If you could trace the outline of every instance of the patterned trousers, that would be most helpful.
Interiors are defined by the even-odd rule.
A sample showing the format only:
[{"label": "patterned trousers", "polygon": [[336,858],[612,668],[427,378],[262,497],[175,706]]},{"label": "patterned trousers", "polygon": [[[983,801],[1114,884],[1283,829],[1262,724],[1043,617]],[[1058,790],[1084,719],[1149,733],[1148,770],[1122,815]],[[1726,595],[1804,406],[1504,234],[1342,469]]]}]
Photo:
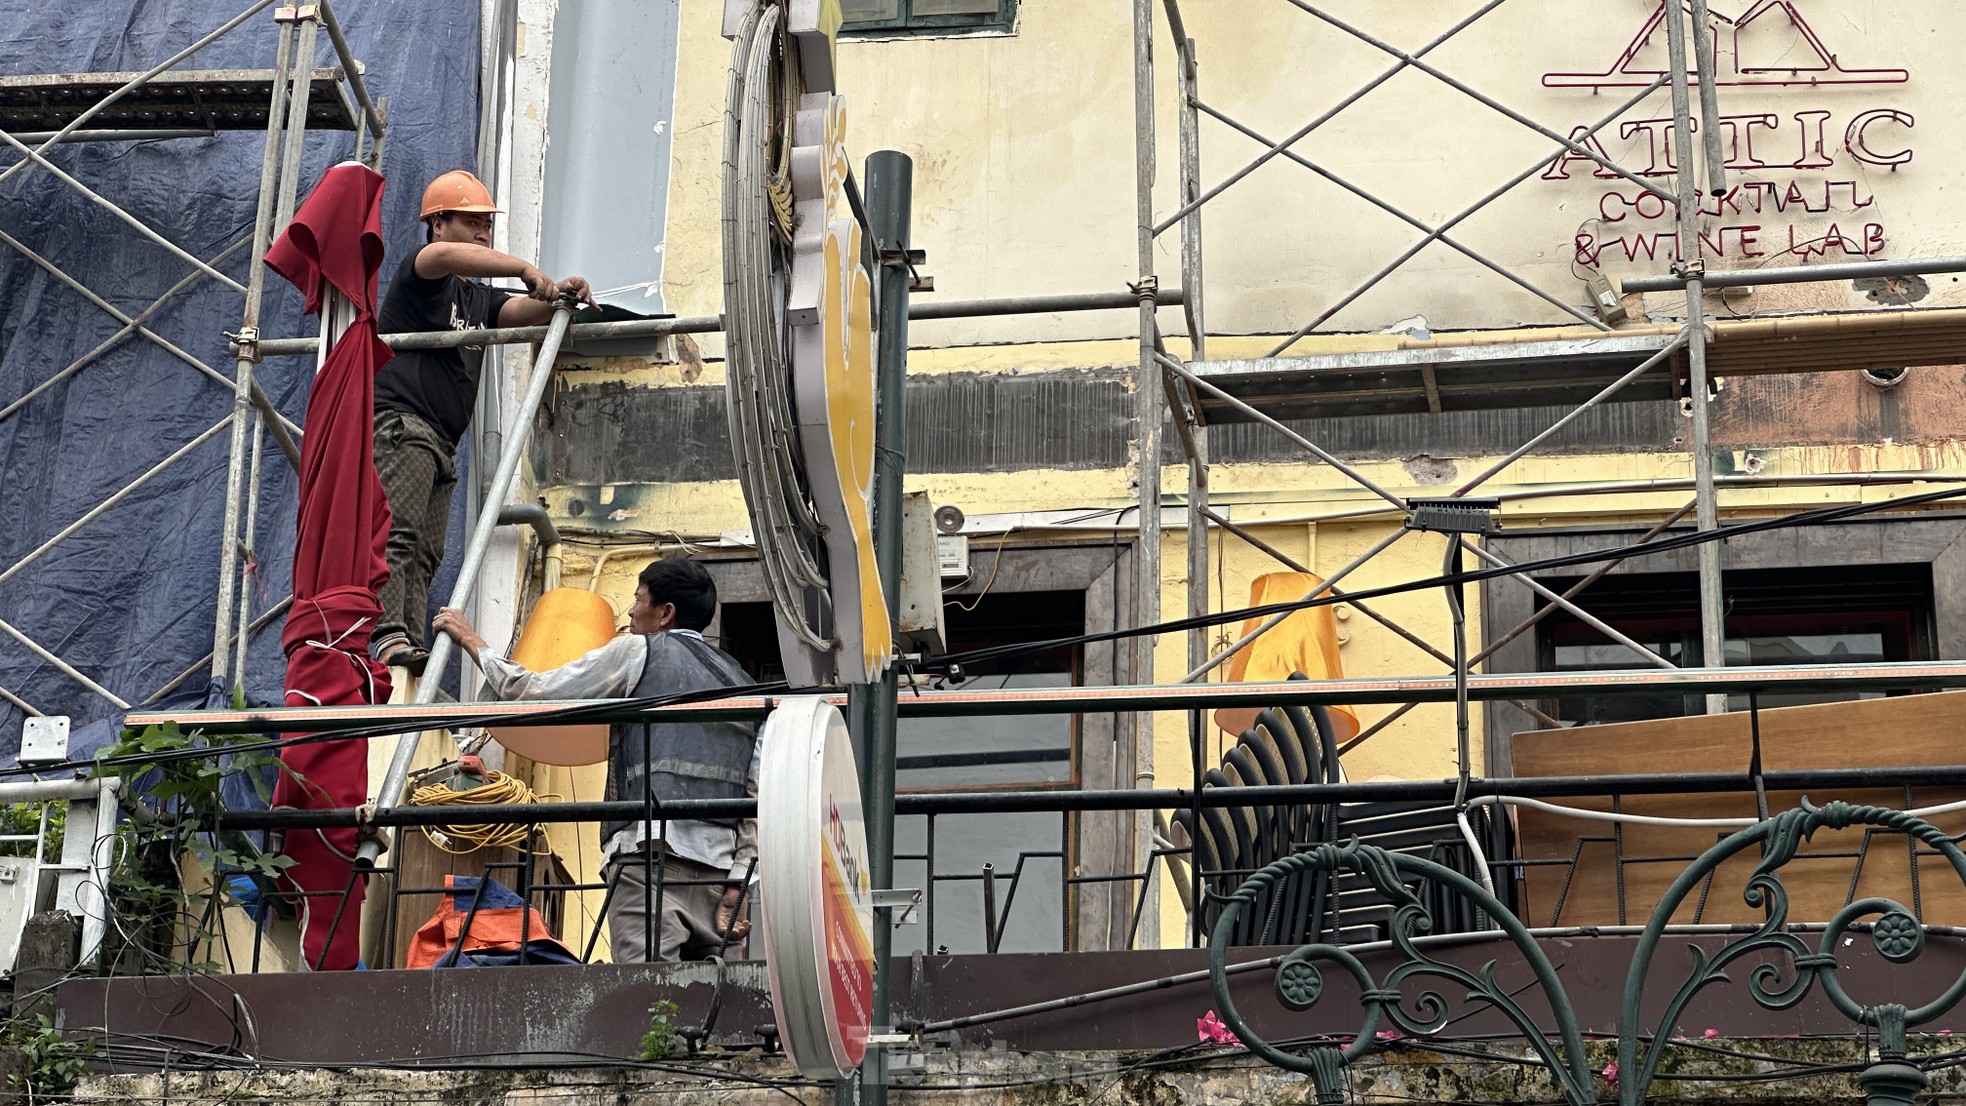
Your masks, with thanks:
[{"label": "patterned trousers", "polygon": [[374,450],[376,469],[390,507],[392,519],[386,554],[390,577],[379,594],[383,612],[371,647],[378,657],[400,641],[420,649],[424,644],[429,585],[442,558],[456,476],[455,446],[424,420],[402,411],[384,410],[376,412]]}]

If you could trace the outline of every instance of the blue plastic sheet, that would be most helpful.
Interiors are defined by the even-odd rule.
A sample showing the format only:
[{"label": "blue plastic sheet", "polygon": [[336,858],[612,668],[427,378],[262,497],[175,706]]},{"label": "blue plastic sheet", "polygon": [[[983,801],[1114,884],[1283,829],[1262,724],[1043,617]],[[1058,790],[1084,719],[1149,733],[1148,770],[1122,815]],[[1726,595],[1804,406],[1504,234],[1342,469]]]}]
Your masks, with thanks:
[{"label": "blue plastic sheet", "polygon": [[[131,703],[141,703],[212,649],[229,436],[223,432],[0,585],[0,618]],[[232,391],[149,340],[129,334],[94,361],[0,421],[0,572],[229,414]],[[424,182],[441,171],[473,165],[478,118],[479,0],[421,0],[413,4],[351,4],[337,12],[373,95],[389,97],[384,221],[391,261],[421,240],[416,208]],[[208,259],[247,235],[254,214],[264,131],[205,137],[57,146],[50,160],[194,255]],[[121,0],[52,7],[38,0],[0,0],[0,75],[141,71],[157,64],[245,10],[245,0]],[[193,269],[39,167],[28,165],[0,184],[0,230],[134,317]],[[4,241],[0,241],[0,407],[5,407],[114,335],[123,325]],[[74,717],[79,755],[112,735],[120,711],[8,636],[0,636],[0,686],[43,712]],[[252,587],[255,617],[287,595],[294,527],[294,474],[269,438],[263,450]],[[147,323],[161,336],[230,378],[225,331],[239,328],[244,297],[207,277],[170,300]],[[271,68],[277,40],[272,8],[178,65],[183,70]],[[277,618],[252,638],[245,690],[250,699],[279,702],[283,667]],[[261,384],[296,424],[301,423],[312,358],[280,358],[259,366]],[[270,277],[260,326],[268,337],[314,334],[296,290]],[[319,131],[307,139],[301,194],[331,165],[352,155],[353,133]],[[23,711],[0,701],[0,761],[13,762]],[[249,252],[242,247],[217,267],[244,284]],[[317,65],[335,65],[332,46],[321,34]],[[450,549],[462,549],[460,513],[454,509]],[[22,159],[0,147],[0,173]],[[201,698],[203,671],[183,685]]]}]

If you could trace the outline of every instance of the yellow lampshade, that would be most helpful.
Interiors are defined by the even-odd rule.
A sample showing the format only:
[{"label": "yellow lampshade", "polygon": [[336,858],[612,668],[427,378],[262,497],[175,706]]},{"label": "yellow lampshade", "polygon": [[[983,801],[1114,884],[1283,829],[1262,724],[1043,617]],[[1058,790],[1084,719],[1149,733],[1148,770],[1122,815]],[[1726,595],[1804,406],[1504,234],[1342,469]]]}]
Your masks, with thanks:
[{"label": "yellow lampshade", "polygon": [[[574,588],[557,588],[542,594],[508,659],[532,671],[543,671],[563,665],[607,643],[615,634],[615,614],[606,599],[596,593]],[[493,737],[511,751],[538,763],[569,766],[595,764],[606,760],[608,751],[608,727],[604,724],[579,724],[558,726],[504,727],[492,730]]]},{"label": "yellow lampshade", "polygon": [[[1295,672],[1313,679],[1333,679],[1343,677],[1335,615],[1329,605],[1295,611],[1231,658],[1227,665],[1227,682],[1270,682],[1286,680]],[[1256,577],[1251,586],[1251,607],[1300,600],[1323,582],[1321,577],[1307,573],[1279,572]],[[1233,736],[1253,726],[1260,707],[1219,708],[1214,714],[1215,724]],[[1350,707],[1332,706],[1328,709],[1339,741],[1345,741],[1359,733],[1358,719]],[[1264,620],[1256,617],[1245,621],[1237,638],[1253,633]]]}]

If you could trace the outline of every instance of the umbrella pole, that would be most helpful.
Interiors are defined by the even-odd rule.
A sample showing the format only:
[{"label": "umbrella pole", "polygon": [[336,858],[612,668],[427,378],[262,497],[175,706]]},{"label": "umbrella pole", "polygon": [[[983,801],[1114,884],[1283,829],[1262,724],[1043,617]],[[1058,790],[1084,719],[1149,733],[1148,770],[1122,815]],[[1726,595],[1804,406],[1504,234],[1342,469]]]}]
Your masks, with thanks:
[{"label": "umbrella pole", "polygon": [[[478,574],[498,524],[500,510],[509,495],[523,450],[510,448],[501,451],[447,606],[462,607],[477,585]],[[553,367],[573,311],[572,303],[564,297],[557,307],[538,355],[534,359],[533,374],[516,414],[515,427],[530,427],[550,385]],[[376,795],[375,809],[384,811],[398,805],[420,737],[420,731],[398,735],[389,768]],[[425,674],[419,680],[413,703],[432,703],[455,648],[448,635],[434,635]],[[358,868],[371,868],[385,846],[373,836],[361,842],[356,861]]]}]

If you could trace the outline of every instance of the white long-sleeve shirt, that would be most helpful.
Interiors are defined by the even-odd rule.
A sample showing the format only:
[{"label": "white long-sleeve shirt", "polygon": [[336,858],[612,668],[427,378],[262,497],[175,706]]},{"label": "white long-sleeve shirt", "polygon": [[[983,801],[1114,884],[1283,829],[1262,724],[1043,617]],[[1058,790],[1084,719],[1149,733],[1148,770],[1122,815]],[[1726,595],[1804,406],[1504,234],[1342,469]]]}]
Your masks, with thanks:
[{"label": "white long-sleeve shirt", "polygon": [[[558,668],[534,673],[487,648],[478,659],[492,694],[500,700],[535,700],[625,698],[632,694],[647,664],[648,646],[642,634],[622,635]],[[675,820],[657,824],[661,840],[670,851],[707,866],[727,871],[732,882],[744,881],[756,856],[756,818],[740,819],[734,841],[730,828],[697,821]],[[604,843],[604,852],[610,859],[639,852],[650,838],[651,827],[637,820]],[[756,796],[762,748],[761,726],[746,777],[746,793]],[[675,629],[667,632],[703,639],[695,630]]]}]

